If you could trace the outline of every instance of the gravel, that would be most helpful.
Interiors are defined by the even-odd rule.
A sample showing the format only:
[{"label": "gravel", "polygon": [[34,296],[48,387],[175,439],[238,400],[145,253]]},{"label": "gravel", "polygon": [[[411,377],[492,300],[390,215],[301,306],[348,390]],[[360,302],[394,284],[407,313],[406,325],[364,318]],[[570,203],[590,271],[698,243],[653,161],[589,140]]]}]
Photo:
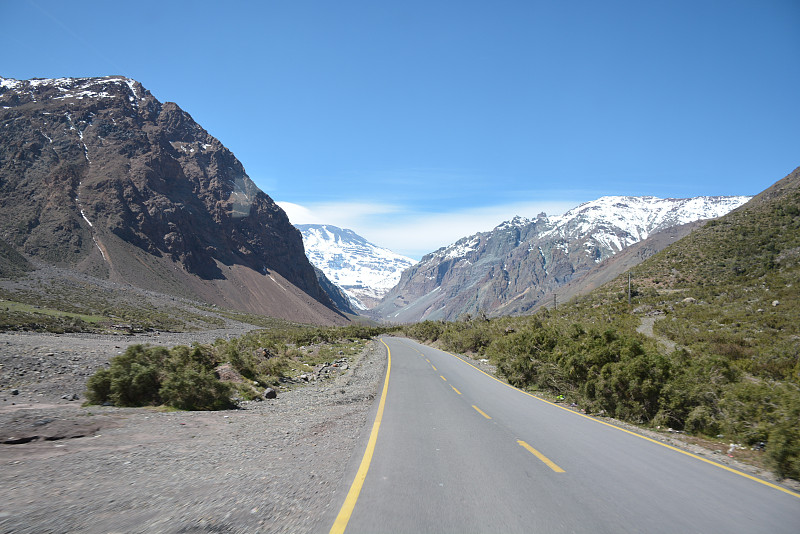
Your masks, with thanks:
[{"label": "gravel", "polygon": [[314,532],[329,530],[328,522],[347,488],[345,473],[357,448],[386,366],[385,350],[379,341],[371,341],[358,357],[350,360],[348,369],[332,378],[280,393],[277,399],[243,404],[240,409],[216,412],[173,412],[142,408],[81,407],[87,377],[132,343],[175,345],[239,335],[250,327],[242,326],[196,334],[171,334],[128,336],[23,334],[0,334],[0,498],[0,533],[83,532],[87,533]]}]

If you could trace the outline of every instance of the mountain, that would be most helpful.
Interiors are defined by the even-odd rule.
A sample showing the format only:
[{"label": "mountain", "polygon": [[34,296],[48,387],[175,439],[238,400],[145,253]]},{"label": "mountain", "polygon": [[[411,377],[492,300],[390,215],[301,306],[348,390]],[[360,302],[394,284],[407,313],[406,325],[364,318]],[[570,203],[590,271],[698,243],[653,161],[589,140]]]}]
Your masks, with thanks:
[{"label": "mountain", "polygon": [[18,277],[33,269],[33,267],[28,260],[23,257],[16,249],[1,239],[0,240],[0,278],[13,278]]},{"label": "mountain", "polygon": [[[778,478],[800,479],[800,228],[800,167],[743,205],[718,218],[689,225],[698,227],[680,239],[686,228],[674,227],[628,248],[604,263],[615,263],[636,249],[646,255],[645,243],[656,238],[670,240],[669,231],[677,229],[672,243],[620,275],[586,294],[540,313],[445,323],[435,321],[406,325],[404,332],[424,340],[437,341],[442,349],[489,359],[499,373],[515,386],[554,397],[561,395],[583,411],[646,425],[655,430],[679,430],[715,441],[721,448],[730,443],[743,444],[730,453],[772,468]],[[753,448],[747,455],[738,451]]]},{"label": "mountain", "polygon": [[350,296],[345,293],[341,288],[329,280],[323,271],[314,265],[315,273],[317,277],[319,284],[337,308],[342,312],[353,315],[358,315],[357,311],[354,308]]},{"label": "mountain", "polygon": [[373,244],[349,229],[342,229],[332,225],[318,225],[306,224],[297,226],[302,233],[306,254],[313,265],[321,269],[330,280],[341,288],[349,296],[354,307],[363,310],[373,307],[399,281],[401,272],[416,263],[414,260]]},{"label": "mountain", "polygon": [[189,297],[231,308],[303,322],[333,324],[346,322],[322,289],[303,251],[302,237],[271,198],[256,187],[234,155],[174,103],[161,103],[137,81],[112,75],[104,78],[75,78],[18,80],[0,79],[0,238],[30,259],[159,292]]},{"label": "mountain", "polygon": [[751,197],[702,197],[683,199],[662,199],[654,197],[609,196],[582,204],[561,216],[549,217],[543,213],[532,219],[517,217],[498,226],[493,230],[466,237],[425,257],[416,265],[404,272],[399,282],[372,311],[382,319],[395,322],[411,322],[428,319],[452,320],[464,314],[480,314],[495,315],[527,312],[558,288],[588,272],[602,261],[662,230],[699,220],[715,218],[745,203]]},{"label": "mountain", "polygon": [[584,295],[613,280],[624,273],[629,271],[650,257],[702,227],[705,221],[701,220],[673,226],[653,234],[647,238],[627,247],[596,265],[584,274],[573,278],[568,282],[549,291],[535,304],[531,306],[522,299],[510,303],[500,308],[499,313],[514,315],[521,313],[522,309],[529,312],[543,306],[548,306],[566,302],[577,296]]}]

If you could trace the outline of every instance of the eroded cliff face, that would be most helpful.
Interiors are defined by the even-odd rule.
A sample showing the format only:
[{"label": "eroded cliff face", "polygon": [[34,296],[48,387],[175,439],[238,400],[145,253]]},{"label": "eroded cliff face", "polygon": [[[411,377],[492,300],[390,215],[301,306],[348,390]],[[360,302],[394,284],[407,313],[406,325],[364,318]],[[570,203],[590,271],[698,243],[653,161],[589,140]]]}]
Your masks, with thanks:
[{"label": "eroded cliff face", "polygon": [[[271,198],[256,187],[234,155],[174,103],[161,103],[136,81],[121,77],[21,81],[0,79],[0,237],[31,258],[146,288],[208,298],[209,286],[224,294],[224,281],[272,284],[279,278],[331,311],[317,310],[330,322],[339,320],[305,256],[301,235]],[[279,284],[270,303],[249,302],[234,307],[271,314],[280,306],[280,292],[286,289]],[[243,275],[242,268],[259,273],[264,280]]]}]

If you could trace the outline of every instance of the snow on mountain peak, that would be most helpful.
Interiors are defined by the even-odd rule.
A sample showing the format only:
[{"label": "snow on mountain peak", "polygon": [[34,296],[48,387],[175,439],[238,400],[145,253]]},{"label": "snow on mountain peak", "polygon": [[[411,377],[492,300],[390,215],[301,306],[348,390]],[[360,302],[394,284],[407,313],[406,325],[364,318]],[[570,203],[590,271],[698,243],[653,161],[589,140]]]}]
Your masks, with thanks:
[{"label": "snow on mountain peak", "polygon": [[113,86],[127,86],[130,93],[128,97],[131,102],[140,100],[142,96],[137,88],[134,80],[121,76],[108,76],[104,77],[76,78],[35,78],[27,80],[20,80],[0,77],[0,89],[14,89],[18,90],[26,88],[32,92],[44,88],[53,88],[61,94],[52,98],[57,100],[71,98],[75,98],[81,100],[85,98],[110,98],[114,96],[108,89]]},{"label": "snow on mountain peak", "polygon": [[501,230],[513,228],[518,227],[523,227],[529,225],[533,220],[517,215],[510,220],[505,221],[493,229],[496,230]]},{"label": "snow on mountain peak", "polygon": [[496,232],[517,228],[524,229],[535,223],[537,239],[557,239],[556,247],[569,253],[569,242],[576,239],[585,239],[584,246],[588,247],[589,239],[613,254],[666,228],[695,221],[719,217],[747,202],[751,196],[711,196],[677,199],[664,199],[653,196],[604,196],[592,201],[583,203],[559,216],[548,216],[543,212],[533,219],[518,216],[502,223],[489,232],[466,237],[423,258],[423,262],[435,259],[441,261],[462,258],[477,248],[481,236],[489,237]]},{"label": "snow on mountain peak", "polygon": [[317,267],[349,296],[354,306],[361,309],[367,309],[373,305],[399,281],[401,272],[417,262],[414,260],[373,244],[351,230],[329,225],[304,224],[295,226],[301,231],[307,256],[313,265]]},{"label": "snow on mountain peak", "polygon": [[550,222],[554,225],[545,235],[559,234],[566,238],[573,238],[579,236],[590,236],[617,252],[623,248],[647,238],[651,234],[670,227],[695,221],[719,217],[747,202],[751,198],[746,196],[709,196],[679,199],[663,199],[652,196],[606,196],[582,204],[558,217],[551,217]]}]

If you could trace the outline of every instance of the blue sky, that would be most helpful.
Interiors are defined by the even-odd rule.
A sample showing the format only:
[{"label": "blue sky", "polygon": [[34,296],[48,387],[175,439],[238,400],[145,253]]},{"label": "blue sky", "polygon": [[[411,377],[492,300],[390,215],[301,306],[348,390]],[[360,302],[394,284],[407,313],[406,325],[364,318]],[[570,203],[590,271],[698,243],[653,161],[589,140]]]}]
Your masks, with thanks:
[{"label": "blue sky", "polygon": [[350,228],[375,243],[416,258],[460,237],[491,228],[515,215],[560,214],[584,201],[615,194],[677,196],[756,194],[800,165],[800,8],[798,0],[588,1],[281,1],[239,2],[1,0],[0,76],[13,78],[124,75],[138,80],[161,101],[175,101],[237,156],[258,186],[286,208],[294,223],[321,222]]}]

